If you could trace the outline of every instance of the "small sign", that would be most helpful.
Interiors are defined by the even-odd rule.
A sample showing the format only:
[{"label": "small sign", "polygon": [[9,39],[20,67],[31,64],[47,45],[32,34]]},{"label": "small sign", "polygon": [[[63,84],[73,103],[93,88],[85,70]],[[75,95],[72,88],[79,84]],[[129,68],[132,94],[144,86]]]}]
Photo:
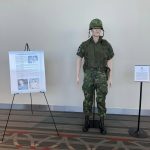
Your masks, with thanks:
[{"label": "small sign", "polygon": [[141,81],[145,82],[149,82],[150,80],[150,66],[148,65],[135,65],[134,68],[134,81],[143,82]]}]

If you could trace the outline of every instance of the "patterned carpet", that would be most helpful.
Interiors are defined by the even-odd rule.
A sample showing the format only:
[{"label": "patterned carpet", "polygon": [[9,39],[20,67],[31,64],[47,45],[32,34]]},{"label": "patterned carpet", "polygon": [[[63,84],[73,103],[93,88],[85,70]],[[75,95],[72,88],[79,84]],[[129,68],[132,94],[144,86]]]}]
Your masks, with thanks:
[{"label": "patterned carpet", "polygon": [[[53,112],[53,114],[59,134],[58,137],[52,118],[47,111],[34,111],[33,116],[30,111],[14,110],[11,113],[10,121],[9,121],[5,137],[3,143],[0,144],[0,150],[13,150],[17,149],[22,150],[150,150],[150,137],[146,138],[135,138],[128,135],[128,129],[132,127],[137,127],[137,116],[117,115],[107,115],[106,120],[106,124],[108,135],[101,135],[98,129],[94,128],[90,128],[87,133],[83,133],[82,131],[83,117],[84,119],[83,113],[59,112]],[[4,129],[8,115],[9,110],[0,110],[0,138],[2,139]],[[145,130],[148,135],[150,135],[150,117],[141,117],[141,127]]]}]

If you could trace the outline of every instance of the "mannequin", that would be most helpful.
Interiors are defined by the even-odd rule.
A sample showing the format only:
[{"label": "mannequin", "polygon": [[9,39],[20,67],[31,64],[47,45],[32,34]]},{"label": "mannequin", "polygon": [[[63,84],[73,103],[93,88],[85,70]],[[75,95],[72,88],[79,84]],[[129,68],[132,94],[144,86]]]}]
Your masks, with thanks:
[{"label": "mannequin", "polygon": [[100,117],[99,125],[100,131],[102,134],[106,134],[107,132],[104,125],[104,119],[106,115],[106,111],[105,100],[108,90],[108,86],[112,86],[112,59],[114,55],[113,49],[108,41],[103,39],[103,36],[100,35],[104,34],[104,32],[103,28],[102,21],[98,19],[93,19],[90,23],[89,27],[89,31],[90,31],[92,35],[87,41],[83,42],[82,43],[79,47],[77,53],[77,74],[76,81],[78,85],[80,81],[80,72],[82,64],[82,59],[84,59],[84,63],[83,67],[84,73],[84,79],[82,89],[84,93],[85,98],[83,102],[83,111],[85,115],[85,119],[84,123],[83,128],[82,127],[83,132],[87,132],[89,128],[89,118],[92,114],[93,95],[95,91],[97,96],[96,99],[98,111],[99,119]]}]

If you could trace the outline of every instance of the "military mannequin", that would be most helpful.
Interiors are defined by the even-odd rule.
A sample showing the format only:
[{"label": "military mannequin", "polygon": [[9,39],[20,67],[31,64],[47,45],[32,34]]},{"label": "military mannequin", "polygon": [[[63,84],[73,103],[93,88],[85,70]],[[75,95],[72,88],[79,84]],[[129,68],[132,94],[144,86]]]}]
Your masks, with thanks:
[{"label": "military mannequin", "polygon": [[111,86],[112,82],[112,59],[114,55],[113,49],[108,41],[103,39],[104,32],[103,27],[102,21],[99,19],[94,19],[90,22],[89,27],[89,34],[91,31],[92,35],[87,41],[83,42],[82,43],[79,47],[77,53],[78,58],[77,59],[77,82],[79,85],[80,79],[80,71],[82,63],[82,59],[84,58],[84,63],[83,67],[84,73],[84,79],[82,87],[83,93],[84,91],[84,96],[85,98],[83,102],[83,111],[85,115],[85,119],[84,123],[83,128],[82,127],[83,132],[87,132],[89,128],[89,118],[92,114],[93,95],[95,91],[97,96],[96,99],[97,104],[98,114],[100,118],[99,125],[100,131],[103,135],[107,133],[106,129],[104,125],[104,119],[106,115],[106,111],[105,100],[108,90],[108,86]]}]

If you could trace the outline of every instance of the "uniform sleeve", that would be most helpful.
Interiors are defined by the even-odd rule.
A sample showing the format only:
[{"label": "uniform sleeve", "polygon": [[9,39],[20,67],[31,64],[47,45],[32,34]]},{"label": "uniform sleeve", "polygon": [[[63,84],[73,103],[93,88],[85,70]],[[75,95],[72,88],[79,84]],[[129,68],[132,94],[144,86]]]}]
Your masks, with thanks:
[{"label": "uniform sleeve", "polygon": [[84,57],[84,48],[83,44],[81,44],[78,49],[78,50],[76,54],[82,58]]},{"label": "uniform sleeve", "polygon": [[110,43],[108,43],[108,53],[107,60],[109,60],[113,58],[114,54],[113,48],[112,47]]}]

